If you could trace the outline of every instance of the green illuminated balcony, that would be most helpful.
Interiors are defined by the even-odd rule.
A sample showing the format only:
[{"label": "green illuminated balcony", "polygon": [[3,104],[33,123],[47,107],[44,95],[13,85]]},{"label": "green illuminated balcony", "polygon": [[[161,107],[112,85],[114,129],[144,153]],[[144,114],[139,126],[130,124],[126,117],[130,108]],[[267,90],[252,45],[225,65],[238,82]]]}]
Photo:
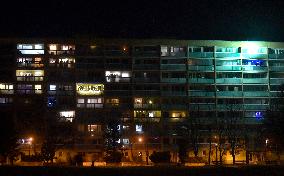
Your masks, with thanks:
[{"label": "green illuminated balcony", "polygon": [[225,66],[216,66],[216,70],[219,71],[241,71],[242,70],[241,66],[235,65],[228,66],[224,65]]},{"label": "green illuminated balcony", "polygon": [[270,71],[284,71],[284,66],[270,66]]},{"label": "green illuminated balcony", "polygon": [[223,97],[242,97],[243,93],[244,92],[238,91],[217,91],[216,94],[216,96]]},{"label": "green illuminated balcony", "polygon": [[218,58],[230,58],[235,57],[239,58],[240,57],[240,53],[215,53],[215,57]]},{"label": "green illuminated balcony", "polygon": [[241,111],[243,107],[241,104],[217,104],[217,110],[232,111],[230,110]]},{"label": "green illuminated balcony", "polygon": [[266,78],[244,78],[243,81],[243,83],[254,83],[258,84],[263,83],[263,84],[268,83],[268,79]]},{"label": "green illuminated balcony", "polygon": [[253,59],[251,58],[256,59],[264,59],[268,57],[268,55],[266,54],[242,54],[243,59],[244,58],[248,58]]},{"label": "green illuminated balcony", "polygon": [[191,111],[196,110],[194,111],[199,110],[214,110],[215,108],[215,104],[190,104],[189,107],[189,111]]},{"label": "green illuminated balcony", "polygon": [[267,71],[267,67],[266,66],[262,66],[248,65],[243,65],[243,71]]},{"label": "green illuminated balcony", "polygon": [[208,52],[200,53],[202,52],[198,52],[194,53],[188,53],[188,56],[191,58],[213,58],[213,53],[212,52]]},{"label": "green illuminated balcony", "polygon": [[189,78],[188,81],[190,83],[206,83],[210,84],[214,83],[214,79],[200,78]]},{"label": "green illuminated balcony", "polygon": [[284,54],[269,54],[268,57],[270,59],[284,59]]},{"label": "green illuminated balcony", "polygon": [[217,78],[216,81],[216,83],[221,84],[241,84],[242,82],[242,78]]},{"label": "green illuminated balcony", "polygon": [[270,84],[284,84],[284,78],[270,78]]},{"label": "green illuminated balcony", "polygon": [[186,83],[186,78],[163,78],[162,77],[161,82],[170,83]]},{"label": "green illuminated balcony", "polygon": [[204,66],[192,65],[188,65],[188,70],[193,71],[214,71],[214,66]]},{"label": "green illuminated balcony", "polygon": [[268,97],[269,96],[269,92],[267,91],[245,91],[243,93],[245,98],[246,97]]}]

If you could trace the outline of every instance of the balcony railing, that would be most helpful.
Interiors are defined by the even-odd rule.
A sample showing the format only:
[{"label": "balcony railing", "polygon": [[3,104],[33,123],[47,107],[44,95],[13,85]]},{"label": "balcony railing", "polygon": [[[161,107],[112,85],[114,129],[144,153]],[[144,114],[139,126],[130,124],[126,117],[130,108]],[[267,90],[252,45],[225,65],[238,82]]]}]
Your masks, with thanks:
[{"label": "balcony railing", "polygon": [[244,110],[265,110],[269,109],[269,105],[267,104],[244,104]]},{"label": "balcony railing", "polygon": [[186,96],[187,94],[187,93],[183,91],[177,92],[179,91],[163,91],[161,92],[162,96]]},{"label": "balcony railing", "polygon": [[188,65],[188,70],[193,71],[214,71],[214,66],[204,66],[192,65]]},{"label": "balcony railing", "polygon": [[269,92],[267,91],[244,91],[243,93],[245,97],[268,97],[269,96]]},{"label": "balcony railing", "polygon": [[242,91],[217,91],[216,94],[216,96],[223,97],[242,97],[243,94]]},{"label": "balcony railing", "polygon": [[216,66],[216,70],[219,71],[241,71],[242,69],[242,67],[237,65],[232,65],[230,66],[225,65],[221,66]]},{"label": "balcony railing", "polygon": [[218,58],[230,58],[235,57],[239,58],[240,57],[240,53],[215,53],[215,57]]},{"label": "balcony railing", "polygon": [[194,97],[214,97],[215,96],[215,92],[203,91],[189,91],[189,96]]},{"label": "balcony railing", "polygon": [[217,78],[216,81],[216,83],[221,84],[241,84],[242,82],[242,78]]},{"label": "balcony railing", "polygon": [[188,81],[190,83],[205,83],[210,84],[214,83],[214,79],[204,78],[189,78]]},{"label": "balcony railing", "polygon": [[161,82],[172,83],[186,83],[186,78],[163,78],[162,77]]},{"label": "balcony railing", "polygon": [[43,81],[43,76],[17,76],[17,81]]},{"label": "balcony railing", "polygon": [[186,69],[186,65],[184,64],[161,64],[161,70],[174,70],[185,71]]},{"label": "balcony railing", "polygon": [[213,58],[213,52],[208,52],[200,53],[202,52],[197,52],[195,53],[188,53],[188,56],[191,58]]},{"label": "balcony railing", "polygon": [[243,81],[243,83],[257,83],[255,84],[264,83],[268,83],[268,79],[266,78],[244,78]]}]

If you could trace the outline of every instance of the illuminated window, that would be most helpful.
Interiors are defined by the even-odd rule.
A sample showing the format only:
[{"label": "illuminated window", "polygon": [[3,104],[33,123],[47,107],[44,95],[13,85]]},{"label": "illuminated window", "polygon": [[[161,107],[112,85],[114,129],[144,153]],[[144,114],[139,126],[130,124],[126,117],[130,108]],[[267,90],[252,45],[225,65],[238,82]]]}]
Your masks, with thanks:
[{"label": "illuminated window", "polygon": [[142,125],[135,125],[136,132],[143,132],[142,127]]},{"label": "illuminated window", "polygon": [[137,118],[148,118],[146,117],[154,118],[152,117],[156,118],[161,117],[161,111],[134,111],[134,117]]},{"label": "illuminated window", "polygon": [[14,93],[13,86],[14,85],[10,84],[0,83],[0,93],[3,94],[13,94]]},{"label": "illuminated window", "polygon": [[104,85],[102,84],[96,84],[80,83],[76,83],[76,89],[78,94],[81,95],[101,95],[103,93],[104,89]]},{"label": "illuminated window", "polygon": [[186,112],[182,111],[178,112],[172,112],[170,113],[170,117],[175,118],[182,118],[186,117]]},{"label": "illuminated window", "polygon": [[108,82],[128,82],[131,80],[129,79],[131,76],[130,72],[122,71],[106,71],[105,74],[107,83]]},{"label": "illuminated window", "polygon": [[135,104],[142,104],[142,98],[135,98],[134,101]]},{"label": "illuminated window", "polygon": [[79,98],[77,101],[79,103],[84,103],[84,99]]},{"label": "illuminated window", "polygon": [[35,85],[35,93],[37,94],[41,94],[42,93],[42,89],[41,85]]},{"label": "illuminated window", "polygon": [[60,119],[61,120],[67,122],[72,122],[74,117],[75,117],[75,111],[61,111],[60,113],[59,111]]},{"label": "illuminated window", "polygon": [[106,99],[106,103],[109,104],[116,106],[120,105],[119,104],[119,99],[115,98],[110,98],[112,99]]},{"label": "illuminated window", "polygon": [[57,50],[57,46],[55,44],[51,44],[50,46],[49,44],[49,50],[54,51],[52,50]]},{"label": "illuminated window", "polygon": [[125,144],[129,144],[129,142],[130,144],[129,139],[122,139],[124,145]]},{"label": "illuminated window", "polygon": [[56,85],[50,85],[49,88],[50,91],[56,91]]},{"label": "illuminated window", "polygon": [[101,133],[102,129],[101,131],[101,125],[91,124],[89,125],[88,126],[88,132],[95,133]]},{"label": "illuminated window", "polygon": [[0,100],[0,104],[5,104],[12,103],[12,100],[14,99],[10,98],[5,98],[1,97]]},{"label": "illuminated window", "polygon": [[50,107],[54,107],[56,104],[56,98],[54,97],[48,97],[47,102],[47,106]]}]

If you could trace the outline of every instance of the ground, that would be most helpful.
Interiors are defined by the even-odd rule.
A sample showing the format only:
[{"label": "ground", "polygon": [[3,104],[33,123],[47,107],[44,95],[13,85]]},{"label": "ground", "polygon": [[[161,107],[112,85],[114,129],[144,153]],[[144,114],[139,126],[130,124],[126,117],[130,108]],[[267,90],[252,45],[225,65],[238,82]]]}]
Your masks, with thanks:
[{"label": "ground", "polygon": [[16,166],[12,167],[6,166],[0,166],[0,175],[7,176],[14,176],[18,175],[25,176],[35,175],[40,176],[44,175],[45,176],[81,176],[117,176],[121,175],[126,176],[183,176],[199,175],[201,176],[207,175],[218,176],[222,175],[237,176],[284,176],[284,166],[253,166],[231,167],[180,167],[176,166],[144,167],[20,167]]}]

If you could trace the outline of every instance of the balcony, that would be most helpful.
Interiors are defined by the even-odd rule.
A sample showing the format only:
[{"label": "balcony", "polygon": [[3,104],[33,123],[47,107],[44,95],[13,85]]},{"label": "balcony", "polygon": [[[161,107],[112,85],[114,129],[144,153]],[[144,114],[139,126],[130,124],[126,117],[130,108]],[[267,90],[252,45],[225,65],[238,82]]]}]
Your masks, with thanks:
[{"label": "balcony", "polygon": [[232,110],[237,111],[241,111],[243,109],[243,105],[241,104],[217,104],[217,110],[232,111]]},{"label": "balcony", "polygon": [[215,108],[215,104],[190,104],[189,107],[190,111],[205,110],[214,110]]},{"label": "balcony", "polygon": [[185,71],[186,69],[186,65],[184,64],[161,64],[161,70],[168,70],[181,71]]},{"label": "balcony", "polygon": [[199,83],[210,84],[214,83],[214,79],[202,78],[189,78],[188,83]]},{"label": "balcony", "polygon": [[241,84],[242,82],[242,78],[217,78],[216,81],[217,84]]},{"label": "balcony", "polygon": [[216,66],[216,71],[241,71],[242,69],[242,67],[237,65],[233,65],[229,66],[224,65],[222,66]]},{"label": "balcony", "polygon": [[253,125],[258,124],[262,124],[262,121],[255,118],[244,118],[244,124],[252,124]]},{"label": "balcony", "polygon": [[158,117],[150,117],[144,118],[140,117],[138,118],[134,118],[134,123],[142,123],[145,122],[143,123],[148,122],[160,122],[160,118]]},{"label": "balcony", "polygon": [[269,92],[267,91],[245,91],[243,93],[245,98],[246,97],[268,97],[269,96]]},{"label": "balcony", "polygon": [[159,109],[160,107],[160,105],[158,104],[134,104],[134,108],[137,109]]},{"label": "balcony", "polygon": [[43,81],[43,77],[41,76],[17,76],[17,81]]},{"label": "balcony", "polygon": [[134,90],[133,95],[138,96],[147,96],[145,97],[154,96],[160,96],[160,91],[158,90]]},{"label": "balcony", "polygon": [[191,58],[213,58],[213,52],[208,52],[200,53],[202,52],[197,52],[195,53],[188,53],[188,56]]},{"label": "balcony", "polygon": [[221,97],[242,97],[243,96],[243,92],[241,91],[217,91],[216,94],[216,96]]},{"label": "balcony", "polygon": [[284,84],[284,78],[270,78],[270,84],[280,84],[278,85],[283,84]]},{"label": "balcony", "polygon": [[211,91],[213,92],[205,91],[189,91],[189,96],[192,97],[214,97],[215,96],[215,92]]},{"label": "balcony", "polygon": [[105,56],[109,56],[122,57],[128,57],[129,55],[129,53],[125,51],[121,50],[106,50],[105,52]]},{"label": "balcony", "polygon": [[243,59],[244,58],[255,59],[266,59],[268,55],[266,54],[242,54]]},{"label": "balcony", "polygon": [[134,65],[133,66],[133,70],[159,70],[160,68],[160,66],[156,64],[157,65],[153,64],[142,64],[140,65],[136,64]]},{"label": "balcony", "polygon": [[188,70],[191,71],[214,71],[214,66],[213,65],[211,66],[204,66],[192,65],[188,65]]},{"label": "balcony", "polygon": [[129,90],[106,90],[104,91],[105,95],[106,96],[131,96],[131,91]]},{"label": "balcony", "polygon": [[244,104],[244,110],[265,110],[269,109],[269,105],[267,104]]},{"label": "balcony", "polygon": [[284,72],[284,66],[270,66],[270,70],[268,71],[280,71]]},{"label": "balcony", "polygon": [[187,83],[186,78],[163,78],[162,77],[161,82],[168,83],[186,83],[186,81]]},{"label": "balcony", "polygon": [[269,54],[268,57],[270,59],[284,59],[284,54]]},{"label": "balcony", "polygon": [[231,58],[235,57],[236,58],[240,58],[240,53],[215,53],[215,57],[218,58]]},{"label": "balcony", "polygon": [[187,93],[184,91],[179,91],[181,92],[175,91],[163,91],[161,92],[162,96],[187,96]]},{"label": "balcony", "polygon": [[138,52],[140,51],[135,51],[134,53],[133,51],[133,56],[138,57],[160,57],[160,53],[156,51],[142,51]]},{"label": "balcony", "polygon": [[267,71],[267,67],[265,66],[261,66],[247,65],[243,65],[243,71]]},{"label": "balcony", "polygon": [[160,79],[158,78],[135,78],[134,77],[133,82],[137,83],[141,83],[145,82],[146,84],[146,82],[153,83],[159,83],[160,81]]},{"label": "balcony", "polygon": [[187,110],[187,105],[185,104],[162,104],[161,107],[162,109],[166,109],[166,110],[170,109],[175,110]]},{"label": "balcony", "polygon": [[243,83],[248,83],[263,84],[267,84],[268,83],[268,79],[266,78],[244,78],[243,81]]}]

